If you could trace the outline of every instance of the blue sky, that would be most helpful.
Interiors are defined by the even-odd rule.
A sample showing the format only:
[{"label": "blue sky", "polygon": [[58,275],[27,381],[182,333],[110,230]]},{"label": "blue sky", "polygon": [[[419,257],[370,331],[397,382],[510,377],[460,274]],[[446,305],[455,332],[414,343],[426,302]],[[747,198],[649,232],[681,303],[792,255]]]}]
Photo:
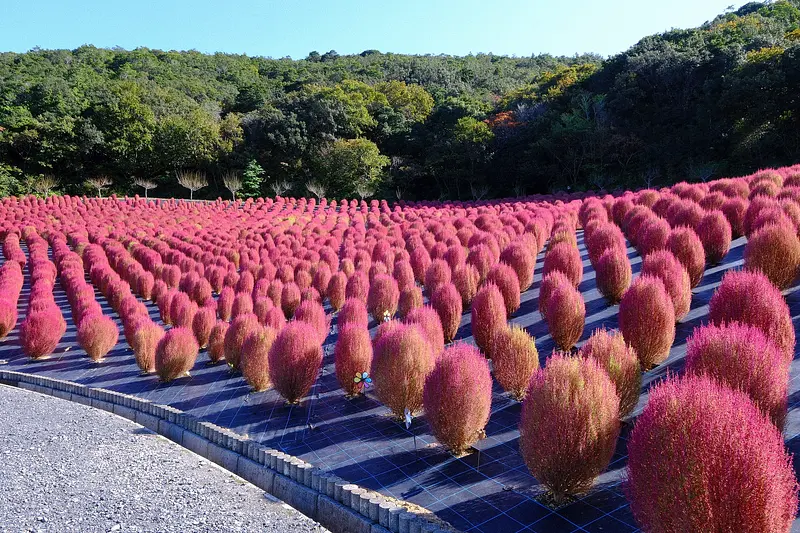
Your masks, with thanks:
[{"label": "blue sky", "polygon": [[75,48],[83,44],[131,49],[142,46],[150,48],[238,53],[263,56],[303,58],[313,49],[321,53],[333,49],[344,55],[370,49],[399,53],[465,54],[484,52],[523,56],[539,53],[562,55],[591,52],[609,55],[625,50],[644,36],[674,28],[695,27],[719,14],[731,4],[731,0],[571,0],[427,0],[384,1],[260,0],[135,0],[0,0],[0,51],[22,52],[37,46],[44,48]]}]

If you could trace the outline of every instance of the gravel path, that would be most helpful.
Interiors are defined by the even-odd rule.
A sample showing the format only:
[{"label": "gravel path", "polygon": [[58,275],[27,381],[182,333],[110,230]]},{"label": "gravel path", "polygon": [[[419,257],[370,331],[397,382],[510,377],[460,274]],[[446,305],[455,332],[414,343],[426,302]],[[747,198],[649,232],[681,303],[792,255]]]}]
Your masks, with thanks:
[{"label": "gravel path", "polygon": [[325,532],[321,526],[254,486],[198,456],[144,428],[112,414],[82,405],[10,387],[0,385],[0,531],[5,532],[242,532],[257,531],[280,532]]}]

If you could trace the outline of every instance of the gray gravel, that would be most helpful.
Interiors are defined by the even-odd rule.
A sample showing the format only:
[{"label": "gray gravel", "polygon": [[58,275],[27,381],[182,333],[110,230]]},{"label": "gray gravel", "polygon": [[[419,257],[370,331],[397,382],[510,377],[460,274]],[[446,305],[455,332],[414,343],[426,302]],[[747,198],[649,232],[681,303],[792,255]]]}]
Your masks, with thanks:
[{"label": "gray gravel", "polygon": [[258,531],[281,532],[325,532],[318,524],[254,486],[170,441],[121,417],[85,406],[15,388],[0,385],[0,532],[243,532]]}]

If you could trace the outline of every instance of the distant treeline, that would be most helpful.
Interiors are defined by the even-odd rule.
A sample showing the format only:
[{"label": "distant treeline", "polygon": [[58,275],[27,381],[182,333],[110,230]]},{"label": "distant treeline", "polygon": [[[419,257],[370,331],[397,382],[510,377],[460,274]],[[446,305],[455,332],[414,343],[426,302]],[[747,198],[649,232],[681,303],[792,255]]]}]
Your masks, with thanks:
[{"label": "distant treeline", "polygon": [[145,193],[136,183],[153,182],[156,196],[183,195],[176,173],[201,173],[210,183],[193,194],[197,199],[227,195],[222,178],[239,174],[246,195],[284,193],[335,197],[476,198],[571,189],[637,187],[749,172],[760,167],[795,163],[800,156],[800,0],[748,4],[697,28],[647,37],[627,51],[606,60],[596,55],[516,58],[486,54],[465,57],[396,55],[370,50],[353,56],[313,52],[301,60],[136,49],[131,51],[90,47],[0,54],[0,195],[41,191],[40,181],[71,194],[97,192],[91,184],[108,183],[102,192]]}]

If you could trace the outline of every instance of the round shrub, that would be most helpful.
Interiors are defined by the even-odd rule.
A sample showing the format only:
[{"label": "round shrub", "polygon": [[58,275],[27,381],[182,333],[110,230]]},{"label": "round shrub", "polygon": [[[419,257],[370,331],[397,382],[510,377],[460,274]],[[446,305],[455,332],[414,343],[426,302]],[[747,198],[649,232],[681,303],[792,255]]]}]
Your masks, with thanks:
[{"label": "round shrub", "polygon": [[458,344],[445,350],[436,362],[435,366],[426,378],[423,393],[423,401],[426,419],[435,438],[455,455],[460,455],[485,435],[484,429],[488,421],[491,409],[492,391],[492,380],[487,362],[478,349],[473,346],[465,344]]},{"label": "round shrub", "polygon": [[457,268],[453,274],[452,282],[458,291],[462,299],[462,308],[468,308],[471,306],[473,299],[477,293],[480,282],[480,277],[474,266],[465,264]]},{"label": "round shrub", "polygon": [[564,273],[575,288],[581,283],[583,276],[583,269],[582,262],[578,248],[568,243],[558,243],[549,250],[545,255],[542,273],[543,277],[555,271],[559,271]]},{"label": "round shrub", "polygon": [[234,319],[241,315],[254,313],[254,304],[250,293],[239,292],[235,294],[232,306],[231,314],[231,318]]},{"label": "round shrub", "polygon": [[514,269],[518,279],[521,291],[525,291],[531,286],[533,282],[536,260],[536,256],[521,242],[513,242],[501,252],[500,260]]},{"label": "round shrub", "polygon": [[85,316],[78,327],[77,338],[80,345],[91,359],[96,362],[100,362],[118,342],[119,332],[117,325],[111,318],[100,314],[92,314],[94,315]]},{"label": "round shrub", "polygon": [[20,326],[19,339],[23,352],[32,359],[38,359],[52,354],[66,331],[66,324],[58,308],[53,307],[47,310],[35,312],[28,315]]},{"label": "round shrub", "polygon": [[385,316],[393,317],[397,310],[400,295],[397,283],[392,277],[386,274],[381,274],[376,276],[370,285],[367,300],[367,309],[374,320],[379,321],[384,320]]},{"label": "round shrub", "polygon": [[452,283],[447,283],[439,286],[434,292],[431,297],[430,304],[439,316],[444,336],[445,343],[450,343],[456,336],[461,320],[462,310],[463,312],[461,297],[456,288]]},{"label": "round shrub", "polygon": [[354,298],[345,301],[345,302],[337,316],[338,329],[341,330],[348,325],[357,325],[367,329],[369,322],[368,313],[366,307],[362,301]]},{"label": "round shrub", "polygon": [[619,327],[625,340],[634,350],[644,371],[666,360],[676,334],[674,307],[661,279],[654,276],[641,276],[635,281],[624,295],[620,303],[619,316]]},{"label": "round shrub", "polygon": [[402,291],[414,285],[415,281],[413,268],[408,260],[399,260],[394,264],[393,271],[393,276],[397,282],[399,291]]},{"label": "round shrub", "polygon": [[190,329],[178,327],[169,329],[157,344],[155,356],[155,370],[161,381],[168,382],[187,374],[193,367],[199,351],[199,347]]},{"label": "round shrub", "polygon": [[498,287],[504,299],[507,316],[510,316],[518,310],[520,306],[520,285],[515,272],[511,267],[503,263],[496,263],[490,270],[486,278],[486,282],[493,283]]},{"label": "round shrub", "polygon": [[787,395],[789,376],[789,368],[783,355],[777,347],[757,327],[736,323],[721,326],[710,325],[695,329],[692,336],[687,340],[686,367],[686,374],[705,374],[734,389],[744,391],[779,429],[783,429],[787,408]]},{"label": "round shrub", "polygon": [[580,292],[570,284],[560,284],[553,291],[548,299],[546,320],[550,334],[558,348],[564,350],[569,350],[578,342],[583,333],[586,313],[584,300]]},{"label": "round shrub", "polygon": [[296,308],[294,319],[297,321],[302,321],[311,325],[316,332],[319,343],[322,344],[327,337],[330,329],[330,323],[322,305],[315,301],[304,301]]},{"label": "round shrub", "polygon": [[138,366],[143,373],[152,373],[156,371],[155,363],[157,346],[165,334],[165,330],[147,317],[136,325],[131,340],[130,345],[134,353],[135,359]]},{"label": "round shrub", "polygon": [[498,287],[490,282],[483,285],[474,298],[471,311],[471,331],[476,344],[485,354],[488,350],[490,343],[495,334],[506,325],[506,312],[505,303]]},{"label": "round shrub", "polygon": [[739,198],[730,198],[725,201],[720,208],[731,226],[732,234],[732,238],[737,238],[744,235],[744,219],[748,204],[746,200]]},{"label": "round shrub", "polygon": [[340,329],[334,352],[335,368],[337,380],[348,397],[363,393],[363,384],[354,381],[357,374],[361,374],[370,371],[373,355],[373,351],[369,333],[366,326],[355,323],[350,323],[345,325]]},{"label": "round shrub", "polygon": [[0,339],[5,338],[8,334],[16,325],[18,318],[17,308],[16,304],[7,299],[0,297]]},{"label": "round shrub", "polygon": [[755,231],[749,238],[744,251],[744,265],[747,270],[760,271],[780,290],[788,289],[797,277],[800,266],[800,242],[793,227],[787,224],[770,224]]},{"label": "round shrub", "polygon": [[239,361],[243,344],[246,338],[260,327],[257,317],[253,314],[245,314],[239,316],[233,320],[226,332],[224,340],[224,358],[232,370],[239,370]]},{"label": "round shrub", "polygon": [[667,221],[661,218],[655,217],[651,217],[639,228],[639,234],[636,238],[638,245],[638,250],[643,257],[654,251],[662,249],[666,246],[667,240],[671,231],[671,227]]},{"label": "round shrub", "polygon": [[597,329],[580,349],[580,356],[592,358],[606,371],[614,384],[619,398],[619,417],[623,418],[632,412],[638,402],[641,391],[641,371],[638,358],[635,352],[625,341],[622,335],[617,332],[610,332],[605,329]]},{"label": "round shrub", "polygon": [[316,333],[311,325],[301,321],[295,321],[287,324],[278,335],[270,349],[268,358],[269,376],[275,390],[290,404],[296,404],[310,390],[316,379],[323,359],[322,349]]},{"label": "round shrub", "polygon": [[658,250],[645,257],[641,269],[641,275],[655,276],[661,279],[672,301],[676,321],[679,321],[688,314],[691,304],[691,289],[688,272],[673,254],[667,250]]},{"label": "round shrub", "polygon": [[263,318],[258,320],[263,326],[270,327],[276,331],[280,331],[283,328],[287,321],[282,311],[278,307],[274,307],[266,312]]},{"label": "round shrub", "polygon": [[538,351],[535,345],[535,340],[521,327],[517,325],[510,325],[499,330],[492,339],[489,354],[492,360],[494,372],[494,376],[505,391],[518,401],[522,401],[526,394],[528,385],[534,373],[539,367]]},{"label": "round shrub", "polygon": [[617,225],[610,223],[603,223],[591,232],[590,236],[586,236],[586,244],[589,257],[592,263],[596,264],[605,251],[611,248],[618,248],[622,254],[626,254],[627,248],[624,236]]},{"label": "round shrub", "polygon": [[239,364],[244,379],[252,388],[256,392],[265,391],[270,385],[268,353],[276,338],[276,331],[271,328],[260,326],[246,338],[242,346],[241,356]]},{"label": "round shrub", "polygon": [[743,393],[728,388],[707,377],[688,376],[666,380],[651,390],[647,406],[639,417],[628,440],[628,475],[624,489],[636,521],[646,531],[670,532],[686,531],[789,532],[797,511],[797,486],[790,456],[786,452],[781,434]]},{"label": "round shrub", "polygon": [[757,327],[780,349],[789,363],[794,358],[795,333],[789,308],[778,289],[761,272],[737,271],[728,271],[723,277],[722,282],[709,301],[709,322],[716,325],[737,322]]},{"label": "round shrub", "polygon": [[722,211],[715,210],[707,213],[701,220],[699,224],[696,228],[697,233],[702,243],[705,252],[706,258],[711,264],[718,264],[729,251],[732,237],[732,230],[730,224]]},{"label": "round shrub", "polygon": [[670,233],[667,243],[667,249],[679,260],[686,270],[689,276],[690,284],[692,288],[696,287],[702,279],[704,273],[706,260],[704,248],[700,239],[692,228],[683,226],[673,229]]},{"label": "round shrub", "polygon": [[397,314],[402,318],[406,317],[412,310],[422,307],[424,303],[422,291],[418,286],[414,285],[404,290],[400,295]]},{"label": "round shrub", "polygon": [[428,305],[413,309],[409,312],[404,319],[406,323],[418,325],[431,346],[431,351],[436,358],[444,351],[444,334],[440,319],[436,311]]},{"label": "round shrub", "polygon": [[346,299],[346,292],[347,278],[344,272],[339,271],[332,275],[326,292],[333,310],[335,311],[340,310]]},{"label": "round shrub", "polygon": [[544,319],[546,318],[547,310],[547,306],[550,296],[557,287],[562,284],[572,284],[567,275],[560,271],[555,271],[543,276],[540,284],[538,302],[539,311]]},{"label": "round shrub", "polygon": [[371,369],[371,373],[378,399],[390,409],[396,418],[402,420],[406,408],[414,415],[419,412],[423,405],[423,389],[426,377],[434,367],[435,359],[424,333],[417,325],[398,324],[382,334],[375,345]]},{"label": "round shrub", "polygon": [[209,337],[208,348],[208,355],[211,363],[217,363],[224,359],[225,355],[224,348],[224,343],[227,332],[229,328],[229,323],[220,319],[213,326]]},{"label": "round shrub", "polygon": [[369,279],[366,273],[359,271],[355,271],[348,280],[345,291],[346,298],[358,298],[366,303],[369,290]]},{"label": "round shrub", "polygon": [[235,293],[231,287],[224,287],[221,291],[217,300],[217,311],[218,317],[222,320],[227,321],[231,320],[232,311]]},{"label": "round shrub", "polygon": [[618,303],[627,289],[630,285],[632,277],[632,268],[626,252],[616,247],[612,247],[605,250],[595,263],[596,279],[596,284],[599,292],[612,304]]},{"label": "round shrub", "polygon": [[610,463],[620,431],[619,402],[614,385],[606,373],[594,359],[572,357],[556,354],[549,358],[545,367],[538,370],[531,380],[522,408],[520,426],[520,450],[524,461],[535,478],[550,491],[557,503],[568,497],[588,490],[595,479]]},{"label": "round shrub", "polygon": [[439,285],[451,282],[452,273],[449,265],[444,259],[434,259],[426,270],[424,284],[426,292],[430,295]]},{"label": "round shrub", "polygon": [[208,345],[211,332],[216,320],[215,311],[208,307],[201,307],[194,316],[192,324],[192,331],[201,349],[206,347]]},{"label": "round shrub", "polygon": [[293,282],[284,283],[281,293],[281,308],[283,311],[286,318],[291,319],[296,309],[300,305],[301,299],[301,292],[299,287]]}]

